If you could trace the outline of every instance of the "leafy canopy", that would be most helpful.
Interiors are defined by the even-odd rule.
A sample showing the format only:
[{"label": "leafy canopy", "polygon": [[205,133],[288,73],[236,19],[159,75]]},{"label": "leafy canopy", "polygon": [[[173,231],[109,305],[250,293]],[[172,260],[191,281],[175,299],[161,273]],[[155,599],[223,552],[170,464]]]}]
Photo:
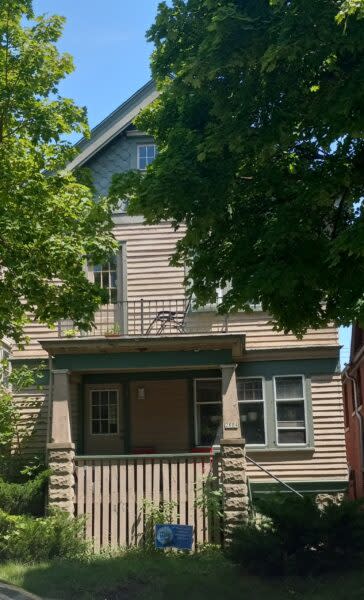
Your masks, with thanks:
[{"label": "leafy canopy", "polygon": [[65,141],[65,136],[73,132],[87,134],[85,110],[76,106],[72,100],[60,97],[57,89],[60,80],[73,71],[72,58],[67,54],[60,54],[55,45],[61,35],[64,19],[58,16],[34,17],[31,0],[0,0],[0,278],[0,339],[5,334],[20,342],[27,313],[32,312],[41,322],[52,323],[61,318],[72,318],[78,326],[86,328],[92,320],[92,315],[102,299],[101,290],[87,281],[84,271],[85,257],[98,262],[114,251],[115,244],[111,231],[111,202],[103,198],[94,203],[91,190],[82,183],[82,177],[77,178],[63,169],[74,154],[71,144]]},{"label": "leafy canopy", "polygon": [[131,212],[143,214],[149,224],[168,218],[178,227],[184,223],[187,229],[177,248],[174,263],[187,263],[191,288],[200,303],[214,300],[216,288],[231,283],[231,289],[225,296],[221,310],[248,309],[248,302],[260,303],[273,316],[276,328],[302,335],[309,327],[318,328],[330,323],[349,324],[354,318],[364,323],[364,224],[362,200],[364,188],[364,0],[174,0],[171,4],[161,3],[155,22],[148,32],[148,39],[156,44],[152,60],[152,71],[160,91],[159,99],[138,117],[137,126],[153,134],[160,152],[144,177],[137,173],[114,176],[111,197],[129,196]]}]

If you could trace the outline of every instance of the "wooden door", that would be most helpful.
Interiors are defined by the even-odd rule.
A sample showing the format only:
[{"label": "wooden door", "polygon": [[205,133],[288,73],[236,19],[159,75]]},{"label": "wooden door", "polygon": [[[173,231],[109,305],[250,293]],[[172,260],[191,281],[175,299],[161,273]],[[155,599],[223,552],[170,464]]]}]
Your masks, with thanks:
[{"label": "wooden door", "polygon": [[104,385],[90,385],[86,386],[85,395],[84,428],[85,454],[123,454],[125,450],[125,435],[123,415],[123,408],[122,387],[116,384]]}]

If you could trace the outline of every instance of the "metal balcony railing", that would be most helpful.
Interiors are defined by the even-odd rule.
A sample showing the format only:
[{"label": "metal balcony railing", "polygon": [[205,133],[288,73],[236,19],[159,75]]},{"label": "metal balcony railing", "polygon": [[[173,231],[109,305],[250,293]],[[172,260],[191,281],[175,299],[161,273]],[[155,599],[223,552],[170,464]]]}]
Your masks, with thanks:
[{"label": "metal balcony railing", "polygon": [[212,331],[212,320],[203,315],[191,310],[191,302],[185,298],[164,300],[158,299],[142,299],[118,302],[101,306],[99,310],[95,315],[94,322],[90,330],[86,331],[80,331],[75,328],[73,322],[69,320],[63,320],[58,323],[58,337],[80,337],[99,336],[114,337],[122,335],[137,336],[148,336],[171,335],[215,332],[216,333],[224,333],[228,331],[228,318],[220,316]]}]

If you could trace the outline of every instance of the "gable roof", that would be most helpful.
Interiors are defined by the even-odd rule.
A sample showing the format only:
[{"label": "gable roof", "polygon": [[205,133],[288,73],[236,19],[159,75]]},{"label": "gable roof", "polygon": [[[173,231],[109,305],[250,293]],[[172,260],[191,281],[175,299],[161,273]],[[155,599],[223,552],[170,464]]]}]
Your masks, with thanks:
[{"label": "gable roof", "polygon": [[156,89],[154,81],[151,80],[135,93],[95,127],[91,131],[91,135],[89,139],[83,138],[75,145],[80,151],[78,155],[67,165],[67,170],[72,170],[83,165],[103,147],[130,125],[141,110],[147,106],[160,95]]}]

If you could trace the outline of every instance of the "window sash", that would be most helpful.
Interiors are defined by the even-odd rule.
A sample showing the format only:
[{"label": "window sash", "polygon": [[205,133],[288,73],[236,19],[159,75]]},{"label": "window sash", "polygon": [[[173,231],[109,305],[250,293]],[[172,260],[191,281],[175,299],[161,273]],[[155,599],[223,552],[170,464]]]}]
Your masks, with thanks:
[{"label": "window sash", "polygon": [[[305,387],[305,377],[302,375],[286,375],[282,376],[274,376],[273,387],[275,409],[276,435],[276,440],[277,446],[306,446],[308,442],[307,411],[307,405]],[[281,398],[277,397],[277,381],[281,379],[300,379],[301,381],[302,396],[296,396]],[[278,407],[287,403],[301,405],[303,406],[303,411],[304,421],[295,419],[284,421],[278,419]],[[280,441],[280,433],[286,434],[293,431],[304,432],[304,441],[294,441],[284,442]],[[298,425],[298,422],[302,422],[302,425]]]},{"label": "window sash", "polygon": [[105,435],[112,436],[119,434],[119,395],[118,390],[114,388],[108,389],[90,389],[89,394],[90,412],[89,410],[90,420],[90,434],[93,436]]},{"label": "window sash", "polygon": [[[246,447],[257,446],[261,446],[263,447],[267,446],[267,422],[266,407],[264,382],[265,382],[263,377],[237,377],[238,401],[240,418],[243,424],[242,420],[243,414],[240,410],[240,406],[245,407],[245,411],[250,404],[252,408],[251,413],[257,412],[259,413],[259,411],[254,410],[254,405],[263,406],[262,416],[263,418],[263,431],[264,441],[260,442],[256,441],[246,441]],[[261,398],[243,398],[238,394],[244,387],[239,387],[239,383],[243,382],[245,383],[260,382],[261,390]],[[245,425],[246,432],[248,430],[249,424]],[[258,428],[257,432],[259,436],[260,427]],[[247,422],[248,424],[249,418],[247,413]],[[257,423],[259,423],[259,414],[258,415]],[[244,432],[244,424],[242,426]]]},{"label": "window sash", "polygon": [[145,171],[149,165],[153,162],[156,157],[157,152],[156,149],[156,144],[149,143],[151,144],[141,144],[137,146],[137,166],[138,170]]}]

